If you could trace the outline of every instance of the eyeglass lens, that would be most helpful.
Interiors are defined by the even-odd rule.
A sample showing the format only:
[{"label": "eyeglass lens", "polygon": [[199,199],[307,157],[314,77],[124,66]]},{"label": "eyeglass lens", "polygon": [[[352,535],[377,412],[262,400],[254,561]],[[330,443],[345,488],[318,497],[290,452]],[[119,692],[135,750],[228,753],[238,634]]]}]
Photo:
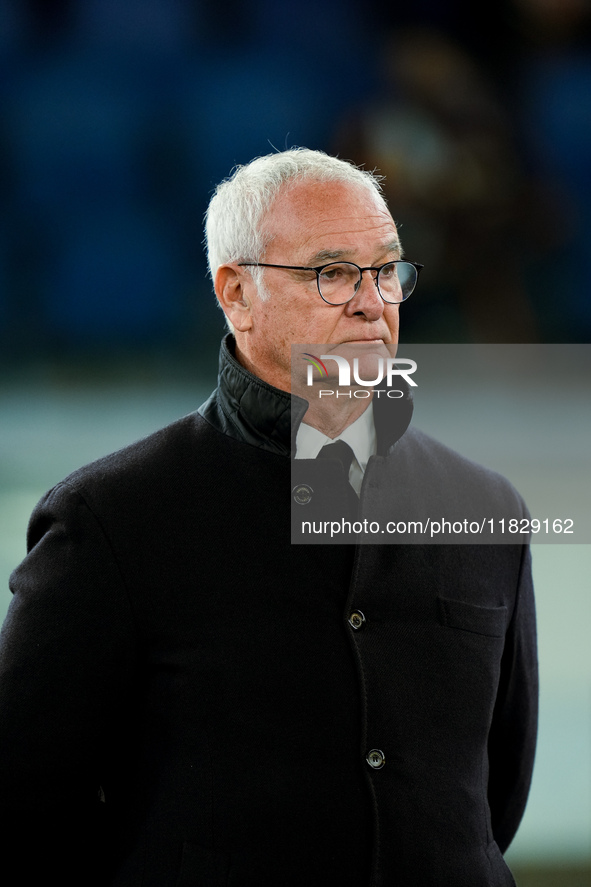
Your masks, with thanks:
[{"label": "eyeglass lens", "polygon": [[[332,263],[324,268],[318,276],[318,285],[323,299],[332,304],[342,304],[353,298],[360,284],[362,276],[359,268],[355,265],[348,263]],[[394,262],[383,266],[377,276],[378,289],[384,301],[392,303],[399,303],[408,298],[416,285],[417,277],[417,271],[413,264],[405,262]]]}]

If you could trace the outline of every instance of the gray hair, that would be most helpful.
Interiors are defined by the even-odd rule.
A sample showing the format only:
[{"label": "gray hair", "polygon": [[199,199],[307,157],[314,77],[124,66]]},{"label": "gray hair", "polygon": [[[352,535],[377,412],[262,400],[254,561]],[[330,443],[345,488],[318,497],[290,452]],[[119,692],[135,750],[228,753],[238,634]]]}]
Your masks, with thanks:
[{"label": "gray hair", "polygon": [[[237,166],[230,176],[218,185],[211,199],[205,218],[205,237],[210,275],[214,279],[218,266],[228,262],[261,262],[272,235],[263,228],[264,215],[269,211],[281,188],[303,180],[319,182],[342,182],[364,187],[385,204],[381,191],[382,177],[321,151],[304,148],[295,148],[290,150],[258,157],[246,165]],[[251,268],[260,299],[267,298],[262,276],[263,268]]]}]

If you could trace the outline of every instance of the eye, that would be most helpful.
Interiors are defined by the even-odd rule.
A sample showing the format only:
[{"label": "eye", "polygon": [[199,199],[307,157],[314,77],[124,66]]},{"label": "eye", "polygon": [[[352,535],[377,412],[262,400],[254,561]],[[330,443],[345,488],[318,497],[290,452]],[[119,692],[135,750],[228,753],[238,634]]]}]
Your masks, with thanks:
[{"label": "eye", "polygon": [[327,283],[337,283],[344,282],[348,283],[356,278],[359,274],[357,267],[348,263],[335,263],[324,267],[320,274],[321,281]]},{"label": "eye", "polygon": [[343,277],[344,271],[343,267],[340,265],[331,265],[326,267],[320,272],[320,276],[323,281],[334,282]]},{"label": "eye", "polygon": [[396,277],[397,272],[397,268],[395,263],[390,263],[381,267],[380,276],[380,280],[390,280]]}]

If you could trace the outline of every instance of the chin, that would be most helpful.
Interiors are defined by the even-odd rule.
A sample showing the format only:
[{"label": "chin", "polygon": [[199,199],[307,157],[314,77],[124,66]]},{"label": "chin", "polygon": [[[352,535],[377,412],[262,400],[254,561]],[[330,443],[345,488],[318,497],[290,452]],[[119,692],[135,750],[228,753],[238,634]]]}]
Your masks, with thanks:
[{"label": "chin", "polygon": [[381,377],[383,369],[383,360],[390,356],[388,351],[385,345],[354,345],[350,346],[351,356],[344,354],[349,360],[352,369],[353,371],[353,359],[357,359],[357,374],[363,383],[370,384]]}]

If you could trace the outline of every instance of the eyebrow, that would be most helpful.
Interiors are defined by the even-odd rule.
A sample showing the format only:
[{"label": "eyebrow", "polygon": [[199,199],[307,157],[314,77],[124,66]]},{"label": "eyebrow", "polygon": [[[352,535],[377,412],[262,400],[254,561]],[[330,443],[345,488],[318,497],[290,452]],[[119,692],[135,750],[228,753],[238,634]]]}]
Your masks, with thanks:
[{"label": "eyebrow", "polygon": [[[337,261],[342,259],[346,260],[351,257],[353,251],[349,249],[336,249],[334,250],[321,250],[311,257],[307,263],[309,267],[314,267],[326,262]],[[398,239],[393,239],[377,249],[384,255],[391,253],[397,253],[401,259],[403,255],[402,245]]]}]

